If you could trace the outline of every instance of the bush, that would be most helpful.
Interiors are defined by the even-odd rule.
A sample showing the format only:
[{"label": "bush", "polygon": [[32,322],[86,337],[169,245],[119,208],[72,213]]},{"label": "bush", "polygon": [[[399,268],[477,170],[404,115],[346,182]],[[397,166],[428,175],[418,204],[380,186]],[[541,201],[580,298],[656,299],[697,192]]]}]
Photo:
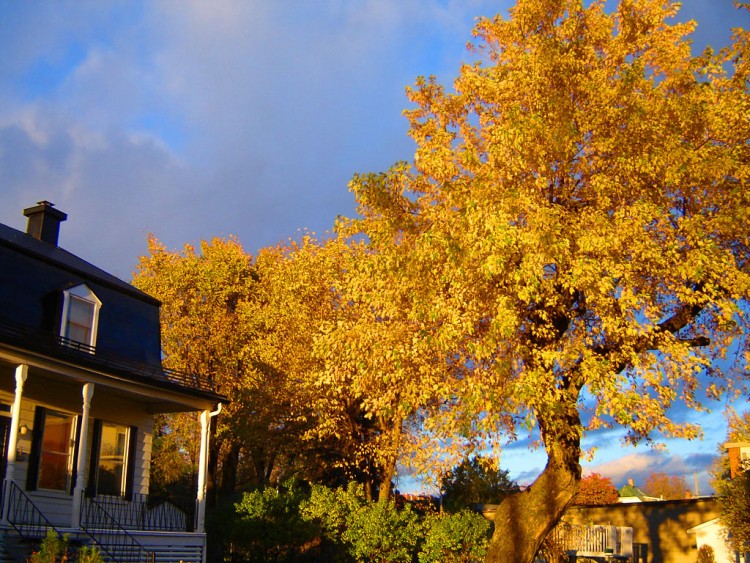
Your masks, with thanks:
[{"label": "bush", "polygon": [[423,534],[419,516],[409,506],[399,511],[393,502],[366,502],[361,485],[351,483],[346,490],[339,488],[334,490],[319,486],[314,486],[311,492],[310,499],[301,506],[303,518],[315,523],[326,539],[347,553],[356,561],[369,562],[412,562]]},{"label": "bush", "polygon": [[46,534],[45,538],[41,542],[39,550],[33,552],[29,559],[29,563],[53,563],[69,561],[68,544],[67,536],[61,537],[55,530],[49,529]]},{"label": "bush", "polygon": [[298,482],[292,480],[286,482],[279,488],[269,487],[244,494],[234,507],[235,515],[229,534],[233,553],[243,559],[261,562],[292,561],[300,559],[304,551],[318,535],[316,528],[300,516],[300,503],[308,498],[309,492]]},{"label": "bush", "polygon": [[78,550],[77,559],[77,563],[104,563],[104,559],[102,557],[99,549],[95,547],[83,546]]},{"label": "bush", "polygon": [[300,504],[300,511],[302,518],[316,526],[327,541],[343,545],[344,541],[342,537],[348,525],[351,515],[367,504],[365,499],[362,485],[351,482],[346,489],[340,488],[333,489],[319,485],[313,485],[309,498]]},{"label": "bush", "polygon": [[716,563],[716,561],[713,548],[708,545],[703,545],[698,549],[698,554],[697,563]]},{"label": "bush", "polygon": [[397,563],[398,562],[411,563],[419,542],[423,534],[418,515],[408,506],[399,511],[393,502],[366,503],[347,517],[347,526],[342,535],[342,539],[349,547],[349,552],[357,561],[364,562]]},{"label": "bush", "polygon": [[423,547],[419,555],[419,563],[473,563],[482,561],[486,553],[491,532],[491,524],[481,515],[467,511],[462,511],[456,514],[447,514],[428,517],[426,524],[427,531]]},{"label": "bush", "polygon": [[351,482],[347,488],[332,489],[314,484],[309,490],[294,482],[289,482],[279,489],[270,488],[245,494],[235,505],[231,526],[224,522],[232,541],[231,560],[272,561],[350,561],[380,563],[411,563],[418,559],[420,563],[469,563],[481,560],[486,554],[491,524],[479,515],[466,511],[453,515],[420,517],[409,505],[400,510],[393,502],[367,502],[362,486]]}]

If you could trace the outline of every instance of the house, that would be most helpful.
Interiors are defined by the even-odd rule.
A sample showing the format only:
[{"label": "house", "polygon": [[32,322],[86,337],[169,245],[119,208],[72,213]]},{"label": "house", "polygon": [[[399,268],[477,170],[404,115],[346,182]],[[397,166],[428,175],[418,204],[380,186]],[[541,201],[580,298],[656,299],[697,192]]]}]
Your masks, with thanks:
[{"label": "house", "polygon": [[[695,536],[697,548],[704,546],[710,546],[713,551],[717,563],[750,563],[750,553],[740,554],[732,549],[730,532],[722,522],[721,517],[716,517],[689,529],[688,533]],[[746,471],[750,465],[750,442],[725,442],[724,447],[727,451],[729,462],[731,479],[736,478],[741,472]]]},{"label": "house", "polygon": [[629,479],[627,484],[622,487],[618,490],[619,498],[619,502],[622,503],[647,502],[664,500],[647,495],[644,491],[634,484],[633,479]]},{"label": "house", "polygon": [[713,552],[716,563],[735,563],[748,560],[744,557],[732,551],[729,539],[729,533],[725,526],[721,524],[721,520],[717,517],[689,529],[688,534],[695,535],[696,544],[698,549],[705,545],[710,546]]},{"label": "house", "polygon": [[[627,536],[621,533],[618,548],[616,535],[613,542],[611,532],[604,547],[613,547],[613,554],[607,560],[612,560],[618,552],[624,555],[632,549],[632,562],[688,563],[695,562],[697,558],[696,536],[688,531],[720,516],[720,506],[715,498],[694,498],[657,502],[614,503],[605,505],[573,505],[566,511],[555,533],[561,533],[564,538],[570,535],[570,529],[580,535],[585,530],[584,540],[589,543],[599,537],[601,529],[627,531]],[[486,518],[494,520],[494,507],[485,504],[482,513]],[[568,551],[571,546],[566,540],[563,545]]]},{"label": "house", "polygon": [[727,451],[730,463],[730,475],[732,479],[736,477],[738,473],[747,469],[750,464],[750,442],[730,442],[724,444],[724,447]]},{"label": "house", "polygon": [[[44,201],[23,211],[28,220],[26,233],[0,224],[0,431],[2,494],[0,536],[9,553],[19,541],[40,538],[49,528],[68,535],[72,543],[97,544],[111,561],[205,561],[205,490],[210,420],[227,400],[213,389],[211,379],[162,368],[158,301],[58,246],[59,226],[68,216]],[[155,505],[148,498],[153,416],[159,413],[199,411],[202,431],[197,491],[188,507],[172,502]]]}]

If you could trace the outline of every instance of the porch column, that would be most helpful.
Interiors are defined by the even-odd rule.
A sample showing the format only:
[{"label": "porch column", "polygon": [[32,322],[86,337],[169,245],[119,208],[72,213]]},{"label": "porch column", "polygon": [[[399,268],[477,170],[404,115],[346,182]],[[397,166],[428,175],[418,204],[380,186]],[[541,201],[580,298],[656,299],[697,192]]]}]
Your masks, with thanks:
[{"label": "porch column", "polygon": [[[15,395],[12,410],[10,433],[7,449],[7,461],[5,479],[5,491],[9,490],[7,484],[14,481],[18,442],[18,434],[20,426],[21,406],[24,385],[28,375],[28,365],[22,364],[17,366],[15,373]],[[2,515],[2,522],[6,524],[9,508],[8,496],[7,491],[3,498]]]},{"label": "porch column", "polygon": [[85,489],[85,472],[88,448],[88,438],[89,418],[91,401],[94,391],[94,383],[85,383],[82,389],[82,397],[83,401],[78,450],[78,456],[76,462],[76,482],[73,494],[73,501],[71,519],[71,528],[78,528],[80,525],[80,519],[82,500]]},{"label": "porch column", "polygon": [[199,533],[204,533],[205,529],[205,510],[206,478],[208,458],[208,447],[210,423],[210,410],[203,410],[200,415],[201,435],[198,470],[197,498],[195,531]]},{"label": "porch column", "polygon": [[222,405],[223,404],[219,403],[217,410],[212,412],[208,410],[202,411],[200,416],[201,430],[201,438],[199,459],[198,476],[196,517],[195,532],[200,533],[204,533],[205,529],[206,489],[206,476],[208,467],[209,445],[210,419],[221,413]]}]

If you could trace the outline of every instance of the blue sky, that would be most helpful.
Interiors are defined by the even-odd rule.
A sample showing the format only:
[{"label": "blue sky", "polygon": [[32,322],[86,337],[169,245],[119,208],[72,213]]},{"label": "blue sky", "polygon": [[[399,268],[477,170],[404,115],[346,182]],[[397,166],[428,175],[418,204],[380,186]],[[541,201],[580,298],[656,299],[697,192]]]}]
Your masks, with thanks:
[{"label": "blue sky", "polygon": [[[249,253],[287,239],[303,228],[322,233],[330,229],[336,216],[354,214],[354,203],[346,185],[354,173],[386,170],[394,161],[411,159],[414,148],[401,112],[409,106],[403,91],[418,75],[435,75],[448,86],[462,61],[471,59],[464,49],[476,17],[507,11],[508,0],[321,0],[103,1],[6,0],[0,10],[0,222],[24,230],[23,209],[45,198],[70,215],[59,236],[61,246],[127,280],[145,249],[147,233],[153,233],[171,249],[216,236],[236,235]],[[707,489],[706,463],[726,433],[720,404],[713,415],[700,418],[707,435],[703,442],[670,444],[668,453],[621,447],[618,432],[596,434],[598,453],[587,467],[612,476],[618,486],[631,476],[638,482],[653,469],[688,476],[698,471],[701,493]],[[732,26],[749,27],[750,14],[733,9],[731,0],[685,0],[680,19],[697,19],[695,47],[726,45]],[[545,465],[541,453],[531,454],[523,441],[503,453],[502,464],[520,482],[529,482]]]}]

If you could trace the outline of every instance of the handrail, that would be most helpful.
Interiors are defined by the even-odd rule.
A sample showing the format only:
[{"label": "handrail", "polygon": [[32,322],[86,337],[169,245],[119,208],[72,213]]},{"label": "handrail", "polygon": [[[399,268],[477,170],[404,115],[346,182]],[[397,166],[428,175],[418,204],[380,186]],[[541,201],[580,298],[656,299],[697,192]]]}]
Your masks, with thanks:
[{"label": "handrail", "polygon": [[106,510],[94,498],[84,497],[83,508],[81,512],[80,523],[82,529],[111,560],[132,563],[152,563],[154,559],[154,553],[148,551]]},{"label": "handrail", "polygon": [[62,539],[62,535],[33,502],[29,496],[13,481],[5,481],[4,486],[8,495],[8,509],[7,520],[16,531],[21,538],[25,540],[38,540],[44,537],[50,529],[54,530]]}]

